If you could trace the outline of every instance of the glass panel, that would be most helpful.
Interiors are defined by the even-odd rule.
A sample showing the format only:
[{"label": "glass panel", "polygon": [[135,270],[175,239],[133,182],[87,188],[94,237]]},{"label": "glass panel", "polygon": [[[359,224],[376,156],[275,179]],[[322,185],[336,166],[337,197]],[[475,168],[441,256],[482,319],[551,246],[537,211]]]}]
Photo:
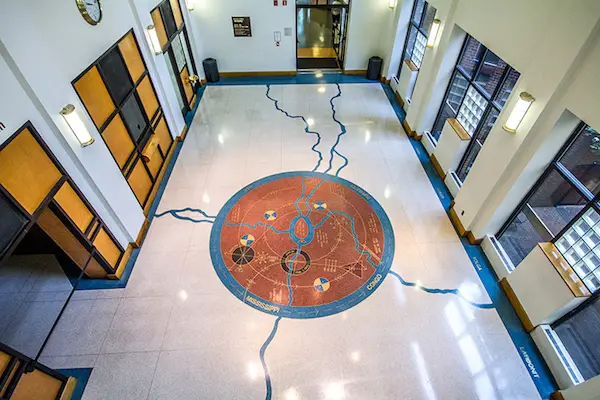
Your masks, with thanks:
[{"label": "glass panel", "polygon": [[195,73],[195,69],[193,65],[189,51],[188,44],[185,33],[183,30],[179,35],[182,44],[183,50],[190,75],[194,74]]},{"label": "glass panel", "polygon": [[182,71],[186,64],[186,58],[184,53],[182,44],[180,39],[178,35],[172,42],[172,47],[176,63],[178,69],[178,73]]},{"label": "glass panel", "polygon": [[600,134],[590,127],[586,127],[576,138],[565,153],[559,160],[571,173],[595,195],[600,192]]},{"label": "glass panel", "polygon": [[462,55],[458,64],[467,74],[470,77],[472,77],[481,61],[485,51],[485,47],[474,38],[469,35]]},{"label": "glass panel", "polygon": [[[410,25],[410,29],[408,37],[407,35],[407,40],[405,52],[403,59],[404,60],[409,60],[411,59],[413,49],[415,45],[417,32],[418,31],[416,27],[412,25]],[[400,69],[402,66],[401,64]]]},{"label": "glass panel", "polygon": [[437,139],[439,139],[443,126],[447,118],[452,118],[456,117],[458,109],[463,100],[468,87],[468,81],[463,77],[461,73],[456,72],[453,77],[447,94],[442,104],[440,112],[432,130],[432,135]]},{"label": "glass panel", "polygon": [[160,6],[161,13],[164,23],[168,38],[171,38],[173,34],[177,31],[177,29],[172,10],[169,2],[163,2]]},{"label": "glass panel", "polygon": [[0,256],[4,253],[22,229],[24,228],[28,221],[27,217],[7,198],[0,192],[0,221],[3,221],[0,225]]},{"label": "glass panel", "polygon": [[425,49],[426,47],[427,39],[424,35],[419,32],[417,32],[416,42],[415,43],[411,59],[415,65],[420,69],[424,55]]},{"label": "glass panel", "polygon": [[[582,375],[584,379],[590,379],[600,374],[600,342],[598,338],[600,323],[600,299],[596,299],[580,309],[580,311],[559,324],[552,327],[560,339]],[[589,280],[588,287],[600,287],[600,278],[591,276]]]},{"label": "glass panel", "polygon": [[539,242],[543,242],[545,241],[527,217],[521,210],[503,233],[498,239],[503,248],[515,266],[519,264]]},{"label": "glass panel", "polygon": [[413,10],[413,14],[411,20],[413,24],[419,26],[424,9],[426,2],[423,0],[415,0],[415,2]]},{"label": "glass panel", "polygon": [[435,18],[436,10],[435,8],[428,4],[425,16],[423,19],[423,23],[421,27],[421,29],[428,37],[429,35],[434,18]]},{"label": "glass panel", "polygon": [[185,109],[185,104],[182,95],[180,88],[179,90],[179,86],[178,79],[179,79],[178,75],[179,74],[174,71],[172,63],[170,59],[167,59],[166,62],[168,69],[169,75],[171,79],[173,87],[175,90],[177,100],[181,110]]},{"label": "glass panel", "polygon": [[123,61],[119,52],[118,47],[116,47],[104,56],[99,62],[99,64],[106,86],[118,105],[120,105],[133,88],[129,73]]},{"label": "glass panel", "polygon": [[482,145],[486,141],[488,136],[497,120],[499,115],[499,111],[492,107],[489,113],[482,124],[480,130],[477,134],[477,139]]},{"label": "glass panel", "polygon": [[542,182],[534,194],[530,198],[527,203],[537,215],[553,235],[557,235],[584,207],[586,202],[570,183],[565,180],[558,172],[552,171]]},{"label": "glass panel", "polygon": [[462,182],[464,182],[467,176],[470,171],[475,160],[482,147],[482,145],[477,139],[474,144],[471,148],[465,155],[461,164],[458,170],[458,175]]},{"label": "glass panel", "polygon": [[496,96],[495,101],[502,107],[504,106],[514,87],[516,83],[520,76],[520,74],[515,70],[511,68],[508,73],[502,86],[498,92]]},{"label": "glass panel", "polygon": [[458,113],[457,119],[465,129],[472,137],[479,123],[488,104],[488,101],[482,96],[478,92],[474,87],[470,86],[467,92],[467,95]]},{"label": "glass panel", "polygon": [[123,105],[121,111],[121,115],[130,133],[136,142],[140,142],[142,138],[142,135],[146,128],[147,124],[143,111],[136,96],[132,95]]},{"label": "glass panel", "polygon": [[475,81],[483,90],[488,96],[492,96],[501,79],[507,64],[492,52],[487,50],[483,63],[476,76]]}]

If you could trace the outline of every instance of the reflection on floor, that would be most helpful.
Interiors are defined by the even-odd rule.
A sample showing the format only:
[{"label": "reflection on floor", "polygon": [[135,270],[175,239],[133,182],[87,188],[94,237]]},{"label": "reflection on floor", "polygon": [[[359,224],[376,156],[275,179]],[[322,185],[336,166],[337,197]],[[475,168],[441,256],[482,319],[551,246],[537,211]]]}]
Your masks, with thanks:
[{"label": "reflection on floor", "polygon": [[[264,368],[268,369],[273,399],[534,399],[540,397],[496,310],[476,307],[463,298],[480,305],[491,302],[395,114],[380,84],[342,84],[339,98],[337,85],[272,85],[267,99],[265,86],[208,86],[167,186],[157,213],[179,210],[154,219],[126,289],[86,292],[71,302],[41,361],[54,368],[93,368],[83,399],[266,399]],[[318,172],[339,171],[339,176],[355,184],[354,191],[371,193],[386,213],[394,230],[395,254],[390,267],[412,286],[393,276],[379,276],[381,285],[368,297],[342,312],[321,318],[281,319],[245,304],[225,287],[215,272],[210,251],[212,223],[227,201],[245,185],[267,176],[288,171],[311,171],[319,164]],[[455,292],[426,292],[423,288],[452,288]],[[254,239],[242,236],[241,246],[251,247]],[[320,281],[314,293],[326,291],[326,282]],[[312,209],[323,211],[328,207],[315,201]],[[269,221],[276,216],[266,211],[263,218]],[[293,285],[280,286],[284,290],[293,290]],[[380,229],[368,222],[366,229]],[[263,347],[264,364],[259,353]]]},{"label": "reflection on floor", "polygon": [[333,48],[324,48],[314,47],[312,48],[298,48],[298,58],[335,58],[338,57]]},{"label": "reflection on floor", "polygon": [[41,347],[73,287],[55,257],[51,255],[24,255],[20,256],[12,256],[0,269],[0,342],[30,357],[35,357]]}]

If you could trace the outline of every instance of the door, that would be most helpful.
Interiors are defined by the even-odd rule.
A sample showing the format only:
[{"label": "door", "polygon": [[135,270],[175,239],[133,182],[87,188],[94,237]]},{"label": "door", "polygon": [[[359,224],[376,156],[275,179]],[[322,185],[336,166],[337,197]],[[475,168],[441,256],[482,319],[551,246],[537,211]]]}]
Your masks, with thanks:
[{"label": "door", "polygon": [[177,34],[169,44],[167,51],[168,62],[167,63],[171,79],[176,91],[177,98],[182,112],[184,116],[193,109],[196,100],[195,89],[198,79],[187,35],[186,29],[183,30]]}]

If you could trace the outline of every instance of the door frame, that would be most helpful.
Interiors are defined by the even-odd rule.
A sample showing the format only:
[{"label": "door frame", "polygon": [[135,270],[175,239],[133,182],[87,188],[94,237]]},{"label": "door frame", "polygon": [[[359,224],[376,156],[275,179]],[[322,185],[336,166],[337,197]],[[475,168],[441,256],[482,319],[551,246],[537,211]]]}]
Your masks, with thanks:
[{"label": "door frame", "polygon": [[296,4],[295,20],[296,44],[296,70],[298,70],[298,51],[299,47],[298,36],[298,9],[323,9],[344,8],[346,9],[346,13],[343,36],[342,40],[343,46],[343,54],[341,66],[339,62],[341,57],[337,53],[337,58],[339,67],[341,72],[345,72],[346,51],[347,47],[346,42],[351,3],[351,0],[347,0],[348,3],[343,5],[321,4],[312,5],[308,4]]}]

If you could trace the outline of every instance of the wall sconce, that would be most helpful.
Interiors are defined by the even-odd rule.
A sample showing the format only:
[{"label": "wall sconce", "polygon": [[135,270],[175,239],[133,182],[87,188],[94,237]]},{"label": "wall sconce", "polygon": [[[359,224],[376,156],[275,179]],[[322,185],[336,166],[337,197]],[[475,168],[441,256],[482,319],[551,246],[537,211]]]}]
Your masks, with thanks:
[{"label": "wall sconce", "polygon": [[83,148],[90,145],[94,142],[94,138],[92,137],[79,116],[75,111],[74,105],[69,104],[63,108],[60,113],[64,118],[77,139],[80,143]]},{"label": "wall sconce", "polygon": [[441,22],[439,19],[434,19],[431,27],[427,43],[427,47],[429,48],[433,48],[438,34]]},{"label": "wall sconce", "polygon": [[152,48],[155,54],[158,55],[162,53],[162,50],[158,36],[155,28],[154,25],[148,25],[147,28],[148,35],[151,45]]},{"label": "wall sconce", "polygon": [[186,5],[189,11],[193,11],[194,9],[194,0],[186,0]]},{"label": "wall sconce", "polygon": [[524,118],[531,105],[535,100],[533,96],[526,92],[521,92],[518,100],[505,124],[503,125],[503,129],[511,133],[515,133],[518,127]]},{"label": "wall sconce", "polygon": [[398,0],[389,0],[389,6],[392,10],[393,9],[396,7],[397,1]]}]

